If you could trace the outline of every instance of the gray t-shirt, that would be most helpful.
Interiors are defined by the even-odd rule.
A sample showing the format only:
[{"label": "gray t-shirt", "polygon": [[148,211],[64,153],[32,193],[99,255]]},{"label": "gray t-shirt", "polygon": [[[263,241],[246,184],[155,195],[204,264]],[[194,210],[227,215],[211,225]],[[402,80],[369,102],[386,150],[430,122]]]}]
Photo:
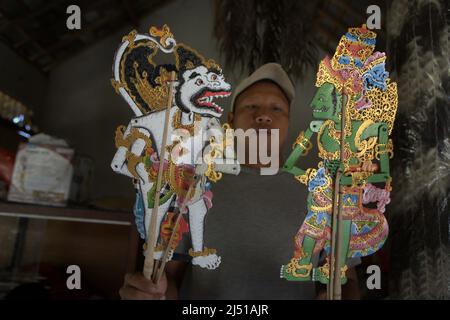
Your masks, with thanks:
[{"label": "gray t-shirt", "polygon": [[[261,176],[259,169],[241,168],[241,173],[237,176],[224,174],[221,180],[213,185],[213,206],[206,216],[204,240],[207,247],[216,249],[222,260],[220,266],[214,270],[208,270],[189,264],[179,295],[179,299],[315,299],[315,285],[311,282],[291,282],[280,278],[280,267],[292,258],[294,247],[293,238],[305,218],[307,190],[289,174],[283,172],[270,176]],[[186,235],[181,248],[190,242],[190,238]]]}]

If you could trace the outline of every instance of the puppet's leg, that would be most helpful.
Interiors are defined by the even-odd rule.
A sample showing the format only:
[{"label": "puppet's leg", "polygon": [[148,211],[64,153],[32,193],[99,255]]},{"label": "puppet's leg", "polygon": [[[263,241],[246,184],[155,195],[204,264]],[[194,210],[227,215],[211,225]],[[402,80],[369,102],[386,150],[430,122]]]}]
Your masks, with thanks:
[{"label": "puppet's leg", "polygon": [[[357,188],[352,188],[342,187],[344,192],[342,200],[342,205],[341,236],[341,241],[339,265],[340,271],[341,283],[343,284],[347,283],[346,272],[348,268],[346,264],[347,260],[350,256],[349,250],[350,240],[352,236],[352,229],[353,221],[355,218],[360,216],[361,210],[360,201],[361,203],[361,190]],[[330,241],[325,246],[325,252],[327,256],[326,263],[322,266],[314,270],[314,278],[322,283],[327,284],[329,281],[330,261],[330,252],[331,254]]]},{"label": "puppet's leg", "polygon": [[352,221],[349,253],[349,257],[361,257],[370,255],[381,249],[387,239],[388,233],[388,224],[386,219],[380,211],[376,209],[363,208],[361,213],[357,218]]},{"label": "puppet's leg", "polygon": [[[342,220],[342,239],[340,251],[340,269],[341,283],[344,284],[347,282],[346,273],[347,269],[346,262],[349,255],[349,246],[352,220]],[[314,269],[313,273],[313,277],[314,281],[318,281],[324,284],[329,284],[330,264],[330,255],[331,251],[330,246],[330,242],[328,239],[325,246],[326,260],[325,264],[319,267]]]},{"label": "puppet's leg", "polygon": [[[340,256],[341,283],[344,284],[347,282],[346,272],[348,268],[346,264],[348,258],[353,258],[367,256],[372,254],[379,250],[383,245],[388,235],[388,226],[385,216],[375,209],[362,208],[357,215],[351,214],[352,218],[345,213],[342,222],[342,244]],[[315,269],[315,278],[322,283],[328,283],[329,275],[329,246],[325,248],[328,256],[327,263],[322,267]],[[344,197],[345,204],[350,202]],[[351,206],[345,208],[351,210]]]},{"label": "puppet's leg", "polygon": [[192,242],[192,250],[189,251],[189,254],[193,257],[192,262],[193,265],[198,265],[201,267],[209,269],[214,269],[218,267],[221,261],[220,256],[216,255],[216,251],[213,249],[209,249],[204,246],[203,236],[204,234],[204,225],[205,217],[207,212],[207,208],[205,203],[203,199],[201,199],[189,205],[188,204],[189,216],[189,224]]},{"label": "puppet's leg", "polygon": [[289,263],[281,267],[280,277],[292,281],[310,281],[311,279],[313,266],[311,261],[313,254],[319,254],[328,238],[329,228],[327,228],[327,223],[330,219],[327,212],[318,213],[318,212],[309,211],[301,227],[294,238],[295,246],[294,256]]},{"label": "puppet's leg", "polygon": [[308,213],[300,229],[295,237],[295,252],[294,256],[287,265],[282,266],[280,276],[288,280],[299,281],[309,281],[313,279],[313,266],[311,260],[313,255],[319,254],[329,241],[330,237],[332,202],[332,184],[331,179],[326,179],[325,170],[319,169],[314,178],[310,182],[308,198],[307,201]]},{"label": "puppet's leg", "polygon": [[[376,209],[369,209],[360,206],[360,195],[356,192],[350,191],[344,195],[344,204],[342,226],[342,245],[340,253],[340,261],[341,283],[344,284],[347,282],[346,272],[348,268],[346,264],[347,259],[366,256],[374,253],[382,247],[388,235],[388,225],[386,219],[383,214]],[[314,278],[322,283],[327,284],[329,280],[330,245],[327,243],[325,250],[327,254],[327,261],[325,265],[314,270]]]},{"label": "puppet's leg", "polygon": [[[151,218],[153,209],[153,203],[155,195],[156,184],[150,183],[142,183],[140,186],[143,197],[145,204],[145,231],[147,236],[148,229],[150,225]],[[156,231],[159,238],[161,223],[169,208],[171,201],[174,196],[172,192],[169,192],[164,195],[160,197],[160,205],[157,212],[157,218]],[[154,254],[154,258],[158,260],[160,259],[163,253],[163,249],[162,246],[157,244]]]}]

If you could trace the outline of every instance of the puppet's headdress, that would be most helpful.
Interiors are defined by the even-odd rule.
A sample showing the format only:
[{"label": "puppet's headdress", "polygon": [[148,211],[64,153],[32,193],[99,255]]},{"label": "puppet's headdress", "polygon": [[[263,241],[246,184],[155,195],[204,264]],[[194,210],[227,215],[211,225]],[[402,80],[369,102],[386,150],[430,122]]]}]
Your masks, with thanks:
[{"label": "puppet's headdress", "polygon": [[356,78],[363,68],[366,61],[372,54],[374,50],[376,42],[376,34],[368,29],[364,26],[357,28],[349,28],[347,33],[341,37],[340,41],[332,58],[326,57],[320,64],[317,76],[316,86],[320,87],[323,83],[328,82],[333,84],[340,92],[343,86],[348,82],[350,78]]},{"label": "puppet's headdress", "polygon": [[[121,44],[116,52],[113,64],[113,78],[111,82],[117,93],[121,95],[131,107],[135,114],[139,116],[154,111],[163,109],[167,104],[169,89],[166,84],[169,80],[171,70],[176,72],[179,79],[179,74],[184,71],[190,69],[203,65],[208,68],[221,72],[220,66],[216,64],[213,60],[207,60],[196,51],[188,46],[181,43],[177,44],[168,26],[164,25],[161,29],[155,27],[151,27],[148,34],[138,34],[136,30],[131,31],[128,35],[123,37]],[[173,55],[175,63],[162,64],[154,62],[158,51]]]},{"label": "puppet's headdress", "polygon": [[357,28],[349,28],[347,33],[341,37],[340,41],[332,58],[326,57],[320,63],[315,86],[319,87],[326,83],[332,83],[340,93],[345,89],[345,94],[349,97],[347,110],[349,118],[353,120],[364,120],[383,121],[387,123],[391,132],[397,108],[397,87],[395,82],[390,82],[389,74],[385,69],[385,63],[386,57],[385,53],[379,52],[374,52],[376,41],[376,33],[367,29],[365,24],[361,27]]},{"label": "puppet's headdress", "polygon": [[376,41],[376,33],[368,30],[364,24],[362,27],[356,28],[349,28],[348,32],[344,35],[341,38],[335,53],[332,59],[332,65],[334,69],[357,68],[362,68],[366,59],[374,52]]}]

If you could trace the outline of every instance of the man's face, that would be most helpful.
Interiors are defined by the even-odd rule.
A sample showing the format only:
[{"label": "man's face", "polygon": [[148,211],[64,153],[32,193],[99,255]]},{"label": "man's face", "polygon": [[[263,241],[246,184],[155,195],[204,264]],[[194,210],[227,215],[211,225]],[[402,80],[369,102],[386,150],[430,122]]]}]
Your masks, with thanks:
[{"label": "man's face", "polygon": [[[287,137],[289,121],[289,102],[282,90],[275,84],[269,81],[262,81],[254,84],[242,92],[237,98],[235,102],[234,112],[228,114],[228,122],[236,129],[248,130],[249,129],[266,129],[269,136],[272,129],[279,129],[279,152],[280,154]],[[270,135],[266,140],[270,142]]]}]

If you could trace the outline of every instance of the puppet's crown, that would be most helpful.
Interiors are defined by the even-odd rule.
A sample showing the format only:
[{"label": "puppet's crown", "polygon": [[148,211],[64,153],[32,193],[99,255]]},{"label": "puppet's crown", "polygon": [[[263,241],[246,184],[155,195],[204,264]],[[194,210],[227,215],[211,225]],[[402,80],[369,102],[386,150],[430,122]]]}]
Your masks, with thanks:
[{"label": "puppet's crown", "polygon": [[[349,97],[348,101],[347,114],[350,120],[357,120],[361,121],[370,119],[375,122],[380,121],[387,123],[391,133],[398,103],[396,82],[390,82],[389,74],[385,69],[386,54],[379,52],[374,52],[376,40],[376,34],[368,29],[364,25],[359,28],[350,28],[346,34],[342,36],[335,52],[332,58],[326,57],[320,63],[315,86],[320,87],[325,83],[329,83],[335,86],[338,91],[344,93]],[[350,124],[349,120],[346,125]]]},{"label": "puppet's crown", "polygon": [[[169,90],[168,82],[172,71],[176,72],[178,80],[181,73],[186,70],[195,68],[201,65],[221,73],[220,66],[212,60],[207,60],[196,51],[188,46],[181,43],[177,44],[168,26],[164,24],[162,28],[150,27],[148,34],[139,34],[134,30],[122,38],[122,42],[116,53],[113,64],[113,78],[111,82],[116,91],[126,100],[136,115],[140,115],[155,111],[160,110],[166,106],[168,102]],[[175,63],[162,64],[156,62],[157,54],[161,52],[170,55]]]},{"label": "puppet's crown", "polygon": [[[343,86],[352,87],[349,83],[350,78],[356,78],[367,70],[367,66],[366,62],[369,62],[375,48],[376,40],[376,33],[369,30],[364,25],[357,28],[349,28],[347,33],[342,36],[334,54],[331,59],[327,57],[323,59],[319,66],[319,70],[317,74],[316,86],[320,87],[323,83],[327,82],[332,84],[340,91]],[[382,62],[378,58],[377,63]],[[356,83],[353,80],[353,87]],[[373,60],[370,66],[373,66]],[[358,90],[361,88],[353,88]],[[380,59],[385,59],[384,56]]]},{"label": "puppet's crown", "polygon": [[373,32],[367,29],[366,24],[358,28],[349,28],[347,33],[341,37],[337,48],[331,62],[334,69],[357,68],[361,68],[364,64],[366,60],[373,52],[376,42],[376,33]]}]

